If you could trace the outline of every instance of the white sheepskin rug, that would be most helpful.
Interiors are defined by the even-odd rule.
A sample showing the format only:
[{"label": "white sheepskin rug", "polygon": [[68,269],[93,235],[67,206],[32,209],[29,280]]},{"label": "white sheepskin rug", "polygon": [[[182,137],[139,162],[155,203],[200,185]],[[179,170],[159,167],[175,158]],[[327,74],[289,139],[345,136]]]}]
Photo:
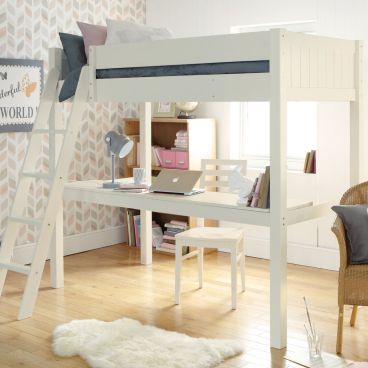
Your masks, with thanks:
[{"label": "white sheepskin rug", "polygon": [[135,320],[124,318],[111,322],[107,322],[96,320],[77,320],[58,326],[53,333],[53,350],[56,355],[63,357],[70,357],[78,355],[85,359],[92,368],[206,368],[215,367],[225,359],[236,355],[242,352],[241,345],[238,341],[200,338],[195,338],[179,333],[168,331],[147,325],[143,325]]}]

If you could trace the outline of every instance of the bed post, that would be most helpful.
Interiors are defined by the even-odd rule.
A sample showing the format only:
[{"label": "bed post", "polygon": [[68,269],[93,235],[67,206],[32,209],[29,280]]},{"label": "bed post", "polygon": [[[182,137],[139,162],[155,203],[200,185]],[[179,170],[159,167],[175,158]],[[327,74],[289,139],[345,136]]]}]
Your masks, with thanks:
[{"label": "bed post", "polygon": [[[140,117],[140,158],[141,162],[140,167],[145,169],[146,173],[146,182],[151,183],[151,103],[140,103],[139,109]],[[141,218],[141,264],[147,265],[152,263],[152,212],[150,211],[141,210],[140,214]]]},{"label": "bed post", "polygon": [[364,133],[363,128],[363,78],[362,74],[363,70],[363,41],[356,41],[355,44],[354,71],[354,86],[356,94],[355,95],[355,101],[350,101],[350,185],[353,186],[359,183],[361,179],[361,175],[363,174],[363,149],[364,145],[363,138]]},{"label": "bed post", "polygon": [[[50,246],[50,280],[52,288],[60,288],[64,287],[64,259],[63,224],[63,206],[62,200],[56,217],[54,230]],[[60,103],[56,103],[50,114],[49,127],[49,169],[53,176],[56,168],[57,159],[61,145],[60,137],[57,137],[54,130],[60,128],[60,121],[62,112]],[[49,48],[49,70],[55,68],[59,70],[61,77],[62,69],[62,64],[63,50],[56,48]]]},{"label": "bed post", "polygon": [[270,69],[270,171],[271,178],[270,185],[270,295],[270,339],[271,347],[280,349],[286,347],[287,337],[287,235],[286,212],[286,186],[287,182],[286,177],[287,173],[286,154],[286,130],[287,98],[285,88],[284,57],[285,31],[277,29],[270,32],[271,42]]}]

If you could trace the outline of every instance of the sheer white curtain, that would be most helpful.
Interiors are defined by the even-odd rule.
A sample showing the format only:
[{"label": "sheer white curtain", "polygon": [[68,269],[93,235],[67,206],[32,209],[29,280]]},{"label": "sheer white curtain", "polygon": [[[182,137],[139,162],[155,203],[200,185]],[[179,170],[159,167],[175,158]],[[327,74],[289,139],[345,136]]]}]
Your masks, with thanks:
[{"label": "sheer white curtain", "polygon": [[[231,144],[238,144],[239,148],[238,152],[240,157],[248,160],[249,168],[264,168],[269,162],[270,128],[269,102],[249,102],[247,103],[238,103],[239,113],[238,135],[233,134],[233,139],[238,136],[238,142],[231,142]],[[303,171],[305,155],[308,151],[315,150],[317,145],[317,102],[288,102],[287,125],[287,147],[288,169],[295,171]]]}]

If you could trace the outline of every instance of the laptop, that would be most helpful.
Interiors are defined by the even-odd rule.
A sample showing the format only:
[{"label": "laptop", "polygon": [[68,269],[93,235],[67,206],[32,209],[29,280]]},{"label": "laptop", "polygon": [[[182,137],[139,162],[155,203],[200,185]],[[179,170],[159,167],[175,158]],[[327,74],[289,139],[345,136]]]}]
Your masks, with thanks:
[{"label": "laptop", "polygon": [[188,196],[196,194],[203,193],[205,189],[198,189],[194,187],[197,182],[202,174],[202,171],[186,170],[182,170],[170,169],[168,170],[161,170],[161,171],[151,186],[150,190],[151,192],[166,193],[178,194]]}]

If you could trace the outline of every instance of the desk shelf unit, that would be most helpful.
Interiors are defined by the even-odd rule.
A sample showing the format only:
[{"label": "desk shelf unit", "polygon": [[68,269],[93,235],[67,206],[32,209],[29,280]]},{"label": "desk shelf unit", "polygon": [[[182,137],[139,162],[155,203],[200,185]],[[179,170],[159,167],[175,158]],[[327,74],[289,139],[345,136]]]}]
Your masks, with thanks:
[{"label": "desk shelf unit", "polygon": [[[189,165],[189,170],[199,170],[201,165],[201,159],[206,159],[216,158],[216,124],[214,119],[206,118],[185,119],[171,118],[153,118],[152,123],[151,134],[152,138],[151,145],[155,145],[163,147],[167,149],[174,147],[174,141],[176,137],[176,133],[180,130],[184,130],[188,131],[188,143]],[[140,132],[139,127],[139,118],[124,118],[124,134],[131,136],[139,136]],[[133,168],[139,165],[129,165],[126,158],[123,162],[125,176],[132,177]],[[162,169],[162,166],[152,165],[152,169],[155,173]]]},{"label": "desk shelf unit", "polygon": [[[188,146],[189,170],[201,170],[201,159],[212,159],[216,158],[216,123],[214,119],[208,118],[181,119],[175,118],[152,118],[151,131],[151,146],[155,145],[163,147],[167,149],[174,147],[174,141],[179,130],[186,130],[188,133]],[[154,212],[153,219],[162,227],[166,223],[173,219],[186,222],[192,227],[196,226],[196,221],[195,217],[177,215]],[[124,134],[137,138],[140,135],[139,118],[125,118],[123,128]],[[133,177],[133,167],[138,167],[138,165],[129,165],[127,158],[123,160],[123,169],[125,177]],[[162,168],[161,166],[152,165],[152,176],[157,175]],[[206,226],[215,226],[218,221],[210,220],[205,221]],[[161,250],[166,254],[173,254],[173,252]],[[135,146],[134,153],[138,151]]]}]

